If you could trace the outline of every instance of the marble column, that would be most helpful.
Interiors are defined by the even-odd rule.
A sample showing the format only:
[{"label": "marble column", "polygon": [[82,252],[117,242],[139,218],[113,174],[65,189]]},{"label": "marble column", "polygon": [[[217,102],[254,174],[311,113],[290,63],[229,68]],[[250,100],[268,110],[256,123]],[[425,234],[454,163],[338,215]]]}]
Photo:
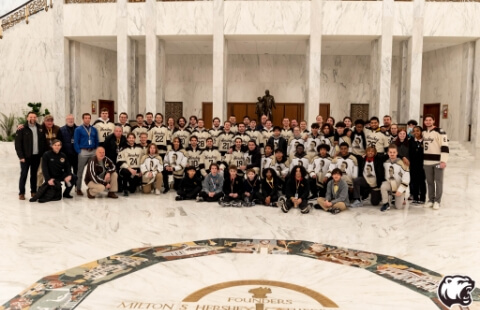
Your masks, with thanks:
[{"label": "marble column", "polygon": [[400,42],[399,52],[399,56],[398,69],[400,73],[399,76],[398,101],[396,105],[394,103],[397,113],[397,119],[394,119],[395,122],[400,123],[405,123],[404,119],[409,117],[408,113],[408,109],[403,108],[407,106],[407,83],[408,61],[408,39]]},{"label": "marble column", "polygon": [[155,113],[159,112],[164,114],[165,108],[164,88],[165,82],[165,65],[166,61],[165,46],[165,42],[157,37],[156,32],[156,0],[147,0],[146,3],[146,66],[146,111],[139,111],[142,113],[150,112]]},{"label": "marble column", "polygon": [[371,93],[370,116],[377,115],[381,120],[384,115],[390,114],[390,98],[391,80],[392,54],[393,22],[394,0],[382,0],[383,7],[382,28],[381,38],[372,41],[371,58],[371,72],[372,80]]},{"label": "marble column", "polygon": [[310,28],[310,36],[307,48],[306,59],[307,72],[306,91],[306,95],[305,118],[309,124],[316,122],[316,117],[319,113],[320,93],[321,89],[320,85],[321,81],[321,51],[323,8],[323,0],[311,0],[310,21],[311,19]]},{"label": "marble column", "polygon": [[228,54],[227,43],[224,36],[224,0],[214,0],[213,3],[213,117],[219,117],[224,122],[227,118],[227,61]]},{"label": "marble column", "polygon": [[131,61],[132,57],[132,39],[128,37],[127,27],[128,19],[127,0],[118,0],[117,3],[117,78],[118,82],[117,87],[117,102],[115,111],[118,114],[114,116],[110,116],[110,120],[117,122],[117,115],[122,112],[125,112],[130,115],[131,113],[131,72],[132,65]]},{"label": "marble column", "polygon": [[79,120],[76,122],[80,124],[81,114],[87,112],[91,113],[91,108],[87,111],[82,111],[81,108],[82,104],[81,91],[81,64],[80,47],[80,43],[75,41],[69,41],[69,83],[70,87],[69,92],[69,100],[66,101],[70,104],[68,110],[74,114],[76,120]]},{"label": "marble column", "polygon": [[421,101],[420,103],[422,73],[423,47],[424,10],[425,0],[414,0],[414,16],[412,30],[412,35],[408,40],[407,76],[407,85],[406,100],[405,105],[400,106],[400,122],[405,123],[411,119],[416,120],[421,123],[420,117]]},{"label": "marble column", "polygon": [[131,75],[130,84],[130,110],[129,119],[135,119],[135,115],[138,114],[139,100],[139,93],[138,88],[139,84],[138,75],[138,43],[136,40],[132,40],[130,47],[131,51],[130,50],[130,55],[129,64],[131,64],[131,67],[129,71]]},{"label": "marble column", "polygon": [[64,17],[63,14],[63,1],[58,1],[53,8],[54,23],[53,36],[53,52],[55,83],[55,105],[53,110],[57,124],[63,124],[66,114],[74,112],[70,108],[70,101],[69,91],[70,83],[69,78],[70,74],[69,69],[69,40],[64,37],[63,32]]},{"label": "marble column", "polygon": [[480,39],[475,41],[473,73],[472,98],[471,97],[472,104],[471,122],[472,126],[471,135],[471,139],[476,149],[476,154],[479,154],[480,146]]},{"label": "marble column", "polygon": [[461,80],[460,104],[458,109],[455,109],[450,105],[449,117],[453,117],[454,123],[458,124],[458,132],[457,139],[460,141],[468,141],[468,125],[471,124],[472,114],[470,113],[466,113],[463,111],[471,111],[473,86],[475,47],[475,42],[468,42],[463,44],[462,71]]}]

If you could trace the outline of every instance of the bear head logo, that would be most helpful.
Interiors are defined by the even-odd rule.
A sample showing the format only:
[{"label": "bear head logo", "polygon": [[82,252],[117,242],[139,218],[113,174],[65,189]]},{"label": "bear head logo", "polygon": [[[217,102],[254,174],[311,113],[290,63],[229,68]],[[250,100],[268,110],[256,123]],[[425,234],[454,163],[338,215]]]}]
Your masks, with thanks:
[{"label": "bear head logo", "polygon": [[456,276],[445,276],[440,283],[438,289],[438,296],[444,305],[450,308],[453,305],[457,304],[463,306],[469,306],[472,302],[472,298],[471,293],[475,287],[475,283],[470,277],[466,276],[454,275]]}]

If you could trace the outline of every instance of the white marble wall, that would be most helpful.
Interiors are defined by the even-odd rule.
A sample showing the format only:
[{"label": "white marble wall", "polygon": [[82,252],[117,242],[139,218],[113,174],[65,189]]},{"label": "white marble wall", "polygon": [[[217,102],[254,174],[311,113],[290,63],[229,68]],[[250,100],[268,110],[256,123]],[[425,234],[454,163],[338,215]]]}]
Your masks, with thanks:
[{"label": "white marble wall", "polygon": [[39,13],[29,18],[29,25],[22,22],[14,27],[4,31],[4,35],[3,40],[0,40],[0,111],[8,115],[11,112],[19,116],[27,107],[27,102],[41,102],[43,107],[48,109],[54,113],[55,101],[55,79],[53,51],[53,31],[54,16],[50,9],[48,13],[44,12]]},{"label": "white marble wall", "polygon": [[229,55],[227,68],[228,102],[256,102],[256,98],[264,93],[265,89],[269,89],[270,93],[274,95],[277,102],[292,103],[305,103],[306,69],[304,55]]},{"label": "white marble wall", "polygon": [[[78,36],[115,36],[117,33],[117,3],[94,3],[90,4],[86,4],[72,4],[64,5],[64,18],[66,22],[64,24],[64,35],[69,37]],[[132,18],[137,15],[133,15],[129,17]]]},{"label": "white marble wall", "polygon": [[282,35],[286,34],[293,35],[306,35],[310,34],[310,1],[299,1],[297,2],[291,1],[229,1],[224,3],[225,34],[230,35],[234,34],[241,35],[253,35],[257,34]]},{"label": "white marble wall", "polygon": [[382,27],[382,13],[383,1],[324,1],[324,15],[322,33],[326,35],[381,35]]},{"label": "white marble wall", "polygon": [[166,62],[166,70],[165,101],[168,102],[176,101],[183,102],[183,113],[185,116],[196,115],[202,115],[201,110],[202,102],[212,102],[212,89],[213,67],[211,55],[167,55]]},{"label": "white marble wall", "polygon": [[324,55],[321,60],[321,103],[330,103],[330,108],[331,114],[336,120],[350,114],[350,103],[370,103],[371,99],[370,88],[371,83],[370,74],[370,56],[338,56]]},{"label": "white marble wall", "polygon": [[[80,44],[80,63],[81,69],[80,78],[81,104],[77,111],[76,119],[81,120],[81,114],[87,112],[91,113],[91,101],[97,101],[97,105],[99,99],[110,100],[115,101],[115,110],[117,110],[117,53],[112,51],[84,44]],[[91,116],[94,120],[98,115],[98,108],[97,115]],[[117,120],[117,116],[115,116],[115,121]]]},{"label": "white marble wall", "polygon": [[157,2],[156,11],[156,19],[157,23],[156,27],[157,35],[184,35],[188,34],[205,35],[212,35],[213,31],[213,23],[212,19],[213,15],[213,1],[199,1],[195,2]]},{"label": "white marble wall", "polygon": [[466,140],[466,137],[460,136],[461,126],[469,126],[460,120],[461,115],[469,112],[460,110],[459,107],[461,98],[463,50],[463,45],[457,45],[455,46],[437,50],[423,54],[422,77],[421,100],[422,105],[421,110],[423,116],[423,104],[432,103],[448,104],[449,108],[449,114],[448,119],[443,119],[437,120],[437,124],[446,131],[450,140]]}]

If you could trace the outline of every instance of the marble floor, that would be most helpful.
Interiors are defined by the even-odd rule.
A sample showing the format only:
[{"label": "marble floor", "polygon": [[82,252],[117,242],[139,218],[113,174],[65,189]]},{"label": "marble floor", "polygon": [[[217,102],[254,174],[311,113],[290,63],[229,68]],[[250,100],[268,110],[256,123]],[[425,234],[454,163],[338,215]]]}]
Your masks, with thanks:
[{"label": "marble floor", "polygon": [[[406,210],[391,210],[382,214],[376,207],[367,206],[333,215],[316,210],[305,216],[295,209],[284,215],[279,209],[257,206],[250,208],[222,208],[217,204],[174,201],[174,192],[159,196],[137,194],[116,200],[104,198],[92,200],[82,197],[46,204],[18,200],[19,165],[11,144],[1,143],[0,148],[1,163],[0,180],[1,205],[0,210],[0,244],[3,254],[0,258],[0,305],[0,309],[186,309],[205,310],[293,309],[446,309],[436,297],[436,288],[444,275],[465,275],[480,282],[480,164],[452,156],[446,171],[444,195],[441,209],[437,211],[412,205]],[[479,309],[480,292],[477,288],[472,294],[475,301],[468,309]]]}]

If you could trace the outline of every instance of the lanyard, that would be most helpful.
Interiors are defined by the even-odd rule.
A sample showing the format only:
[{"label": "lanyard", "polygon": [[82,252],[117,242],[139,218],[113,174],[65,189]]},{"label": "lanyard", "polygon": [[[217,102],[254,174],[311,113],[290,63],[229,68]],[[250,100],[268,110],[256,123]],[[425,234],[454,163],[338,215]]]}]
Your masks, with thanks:
[{"label": "lanyard", "polygon": [[91,131],[91,127],[90,125],[87,131],[87,127],[86,129],[85,125],[82,125],[85,130],[86,131],[89,138],[90,139]]},{"label": "lanyard", "polygon": [[296,179],[296,193],[298,193],[298,189],[301,183],[301,180],[297,181]]}]

